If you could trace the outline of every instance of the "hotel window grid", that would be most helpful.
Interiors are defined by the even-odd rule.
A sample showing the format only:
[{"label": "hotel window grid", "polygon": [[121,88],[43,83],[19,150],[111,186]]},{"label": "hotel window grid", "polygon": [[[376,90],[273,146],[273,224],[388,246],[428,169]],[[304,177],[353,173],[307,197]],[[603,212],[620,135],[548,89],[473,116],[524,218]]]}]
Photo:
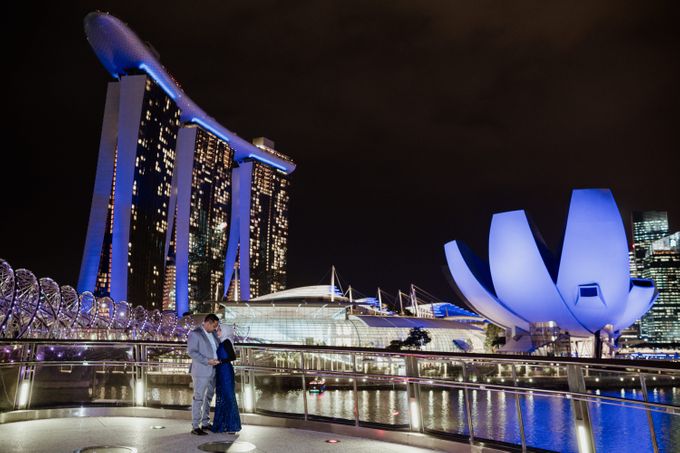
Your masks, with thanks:
[{"label": "hotel window grid", "polygon": [[197,128],[194,150],[191,189],[191,201],[189,233],[189,294],[190,308],[194,309],[197,303],[221,299],[223,291],[224,265],[230,223],[231,205],[231,178],[234,152],[227,143],[201,128]]},{"label": "hotel window grid", "polygon": [[147,76],[137,143],[137,155],[135,163],[128,257],[128,299],[133,303],[151,308],[162,308],[166,259],[165,252],[165,243],[168,224],[168,207],[170,203],[171,186],[175,159],[175,146],[178,132],[180,112],[177,106],[155,82]]},{"label": "hotel window grid", "polygon": [[289,180],[286,175],[275,169],[257,162],[253,162],[253,170],[251,192],[250,225],[250,298],[256,297],[285,289],[287,277],[286,271],[287,257],[288,235]]}]

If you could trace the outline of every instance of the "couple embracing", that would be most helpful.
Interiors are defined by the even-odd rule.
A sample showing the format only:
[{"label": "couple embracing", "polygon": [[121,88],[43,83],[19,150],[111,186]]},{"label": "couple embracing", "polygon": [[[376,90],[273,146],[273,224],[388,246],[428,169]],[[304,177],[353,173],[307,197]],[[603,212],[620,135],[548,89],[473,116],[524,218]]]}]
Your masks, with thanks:
[{"label": "couple embracing", "polygon": [[[235,379],[234,370],[231,362],[236,359],[233,343],[234,331],[232,326],[225,324],[220,324],[219,319],[215,314],[208,314],[201,325],[189,333],[187,344],[188,354],[192,360],[190,370],[192,377],[194,390],[192,405],[192,435],[207,435],[206,429],[216,433],[223,432],[234,434],[242,429],[235,393]],[[210,404],[214,394],[216,394],[216,403],[212,425],[209,418]]]}]

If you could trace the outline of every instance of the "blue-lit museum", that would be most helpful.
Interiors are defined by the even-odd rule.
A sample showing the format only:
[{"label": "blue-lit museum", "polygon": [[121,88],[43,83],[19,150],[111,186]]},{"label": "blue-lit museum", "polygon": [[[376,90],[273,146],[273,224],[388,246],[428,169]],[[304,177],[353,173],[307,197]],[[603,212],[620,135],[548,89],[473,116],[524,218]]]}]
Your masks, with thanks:
[{"label": "blue-lit museum", "polygon": [[[630,326],[650,309],[657,295],[653,281],[630,277],[628,244],[622,219],[611,192],[605,189],[581,189],[573,191],[561,251],[556,258],[547,247],[537,229],[523,210],[498,213],[493,216],[489,236],[489,259],[488,264],[477,258],[465,244],[458,240],[446,244],[445,249],[450,270],[461,295],[476,311],[495,323],[508,329],[513,339],[506,346],[520,351],[539,348],[545,340],[554,341],[562,332],[573,338],[587,338],[608,335],[613,342],[626,327]],[[581,349],[581,355],[591,355],[592,351]]]}]

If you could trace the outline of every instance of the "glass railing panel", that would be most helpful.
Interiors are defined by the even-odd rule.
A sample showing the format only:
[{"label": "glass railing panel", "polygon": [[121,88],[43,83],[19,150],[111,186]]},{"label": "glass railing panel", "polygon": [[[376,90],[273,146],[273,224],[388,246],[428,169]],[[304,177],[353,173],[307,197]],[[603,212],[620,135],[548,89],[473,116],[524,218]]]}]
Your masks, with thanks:
[{"label": "glass railing panel", "polygon": [[680,413],[674,413],[658,411],[651,411],[658,446],[660,452],[680,452]]},{"label": "glass railing panel", "polygon": [[304,366],[305,370],[331,371],[342,372],[353,372],[354,368],[353,355],[349,354],[329,353],[321,351],[316,352],[306,352],[303,354]]},{"label": "glass railing panel", "polygon": [[576,453],[578,450],[573,421],[573,410],[571,400],[561,397],[540,396],[533,393],[526,393],[520,396],[520,403],[527,446],[552,451],[557,451],[567,453]]},{"label": "glass railing panel", "polygon": [[661,373],[653,373],[643,374],[648,395],[648,401],[656,403],[665,404],[673,406],[680,406],[680,372],[673,372],[665,371]]},{"label": "glass railing panel", "polygon": [[[511,386],[513,385],[513,378],[512,365],[504,362],[502,363],[487,361],[476,360],[474,361],[466,361],[466,381],[474,383],[486,383]],[[462,376],[458,380],[462,382]]]},{"label": "glass railing panel", "polygon": [[99,361],[122,362],[133,362],[133,349],[131,344],[119,344],[115,345],[109,344],[102,345],[82,344],[56,344],[54,345],[38,345],[35,353],[36,361],[55,362],[94,362]]},{"label": "glass railing panel", "polygon": [[279,374],[258,372],[254,374],[255,396],[255,411],[261,413],[269,415],[283,415],[295,417],[304,417],[304,394],[302,376],[283,373]]},{"label": "glass railing panel", "polygon": [[18,345],[5,344],[5,345],[0,346],[0,363],[13,363],[21,360],[22,347]]},{"label": "glass railing panel", "polygon": [[582,369],[587,392],[595,395],[621,398],[640,401],[644,400],[641,384],[640,375],[637,369],[628,369],[626,370],[584,366]]},{"label": "glass railing panel", "polygon": [[[651,438],[646,411],[630,404],[622,405],[617,403],[613,404],[602,401],[588,403],[596,451],[601,452],[648,452],[653,451]],[[632,435],[625,435],[625,433],[635,433]]]},{"label": "glass railing panel", "polygon": [[406,376],[406,365],[404,356],[388,354],[383,355],[375,354],[356,354],[356,368],[358,373],[402,376]]},{"label": "glass railing panel", "polygon": [[131,365],[64,365],[50,364],[50,365],[36,365],[31,395],[30,404],[31,409],[62,406],[89,405],[131,405],[133,401],[133,381],[134,375]]},{"label": "glass railing panel", "polygon": [[469,390],[469,394],[473,433],[475,438],[484,439],[514,444],[521,444],[521,438],[514,394],[503,391],[479,390]]},{"label": "glass railing panel", "polygon": [[186,408],[191,406],[192,402],[193,389],[191,386],[191,376],[188,374],[186,378],[179,380],[177,375],[159,375],[147,374],[146,405],[150,407],[179,407]]},{"label": "glass railing panel", "polygon": [[420,387],[420,406],[423,428],[427,431],[442,433],[455,436],[468,436],[469,432],[466,412],[464,390],[462,389],[438,387],[433,385],[422,384]]},{"label": "glass railing panel", "polygon": [[[384,427],[394,429],[408,429],[410,425],[409,418],[409,407],[406,383],[402,380],[380,380],[361,378],[357,379],[357,402],[360,425]],[[331,384],[335,384],[334,388],[329,386],[328,391],[339,392],[349,389],[348,385],[342,386],[335,382],[335,379],[331,379]]]},{"label": "glass railing panel", "polygon": [[253,366],[262,367],[286,369],[299,369],[301,365],[301,352],[293,351],[270,350],[262,349],[252,349],[248,351],[244,348],[238,348],[242,350],[238,355],[241,361],[236,364],[245,363],[244,355],[250,354],[250,358]]},{"label": "glass railing panel", "polygon": [[567,376],[567,371],[564,365],[555,363],[541,364],[534,364],[527,362],[515,363],[516,383],[516,387],[543,389],[561,391],[569,391]]},{"label": "glass railing panel", "polygon": [[82,344],[66,344],[44,345],[36,345],[35,356],[37,362],[53,362],[49,364],[35,366],[35,375],[32,387],[30,404],[32,408],[63,406],[71,406],[75,404],[102,404],[127,405],[132,404],[133,364],[99,364],[95,362],[133,362],[132,346],[128,344],[106,344],[102,345]]},{"label": "glass railing panel", "polygon": [[190,406],[193,394],[191,374],[189,374],[191,360],[186,351],[186,347],[179,346],[146,346],[146,387],[145,392],[147,405],[153,407],[183,407]]},{"label": "glass railing panel", "polygon": [[0,383],[3,389],[0,393],[0,412],[11,411],[14,407],[15,398],[17,390],[19,373],[20,366],[0,366]]},{"label": "glass railing panel", "polygon": [[339,377],[332,375],[321,374],[307,374],[306,378],[308,417],[314,420],[333,421],[331,422],[352,424],[355,422],[354,409],[354,378],[349,378]]},{"label": "glass railing panel", "polygon": [[436,360],[432,358],[419,358],[417,363],[418,369],[418,377],[437,379],[454,380],[459,382],[463,382],[464,376],[464,365],[462,362],[450,360]]},{"label": "glass railing panel", "polygon": [[146,349],[146,360],[148,364],[147,372],[151,373],[166,374],[181,374],[186,375],[189,371],[189,367],[191,363],[191,359],[188,355],[186,347],[178,346],[148,346]]}]

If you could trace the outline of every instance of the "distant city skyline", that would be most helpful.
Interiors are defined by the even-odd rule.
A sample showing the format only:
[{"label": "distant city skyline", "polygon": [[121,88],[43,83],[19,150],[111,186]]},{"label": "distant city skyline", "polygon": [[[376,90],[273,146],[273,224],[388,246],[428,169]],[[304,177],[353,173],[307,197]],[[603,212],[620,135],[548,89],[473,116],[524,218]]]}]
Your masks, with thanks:
[{"label": "distant city skyline", "polygon": [[[674,88],[680,75],[677,4],[601,3],[569,8],[546,3],[534,9],[464,4],[354,3],[232,2],[207,9],[185,4],[128,5],[103,1],[97,7],[119,16],[151,43],[194,99],[215,117],[247,138],[266,136],[301,165],[291,186],[288,287],[319,283],[332,264],[357,290],[372,294],[378,285],[393,295],[413,282],[445,300],[456,300],[441,268],[446,264],[441,245],[457,237],[465,237],[478,255],[486,255],[485,228],[493,213],[521,208],[531,211],[551,247],[558,246],[562,233],[568,195],[573,188],[610,186],[627,223],[632,211],[667,210],[670,231],[680,231],[677,119],[680,115],[680,93]],[[10,5],[11,17],[33,18],[14,31],[7,61],[10,79],[7,108],[13,119],[0,175],[6,221],[0,222],[0,256],[17,265],[75,286],[86,231],[108,75],[94,58],[82,32],[82,19],[93,7],[87,2],[60,5]],[[22,185],[10,182],[20,173]]]},{"label": "distant city skyline", "polygon": [[671,232],[666,211],[633,212],[632,219],[633,255],[634,259],[631,263],[631,272],[640,278],[654,279],[659,295],[653,307],[636,325],[637,334],[641,339],[655,344],[680,343],[680,232]]}]

